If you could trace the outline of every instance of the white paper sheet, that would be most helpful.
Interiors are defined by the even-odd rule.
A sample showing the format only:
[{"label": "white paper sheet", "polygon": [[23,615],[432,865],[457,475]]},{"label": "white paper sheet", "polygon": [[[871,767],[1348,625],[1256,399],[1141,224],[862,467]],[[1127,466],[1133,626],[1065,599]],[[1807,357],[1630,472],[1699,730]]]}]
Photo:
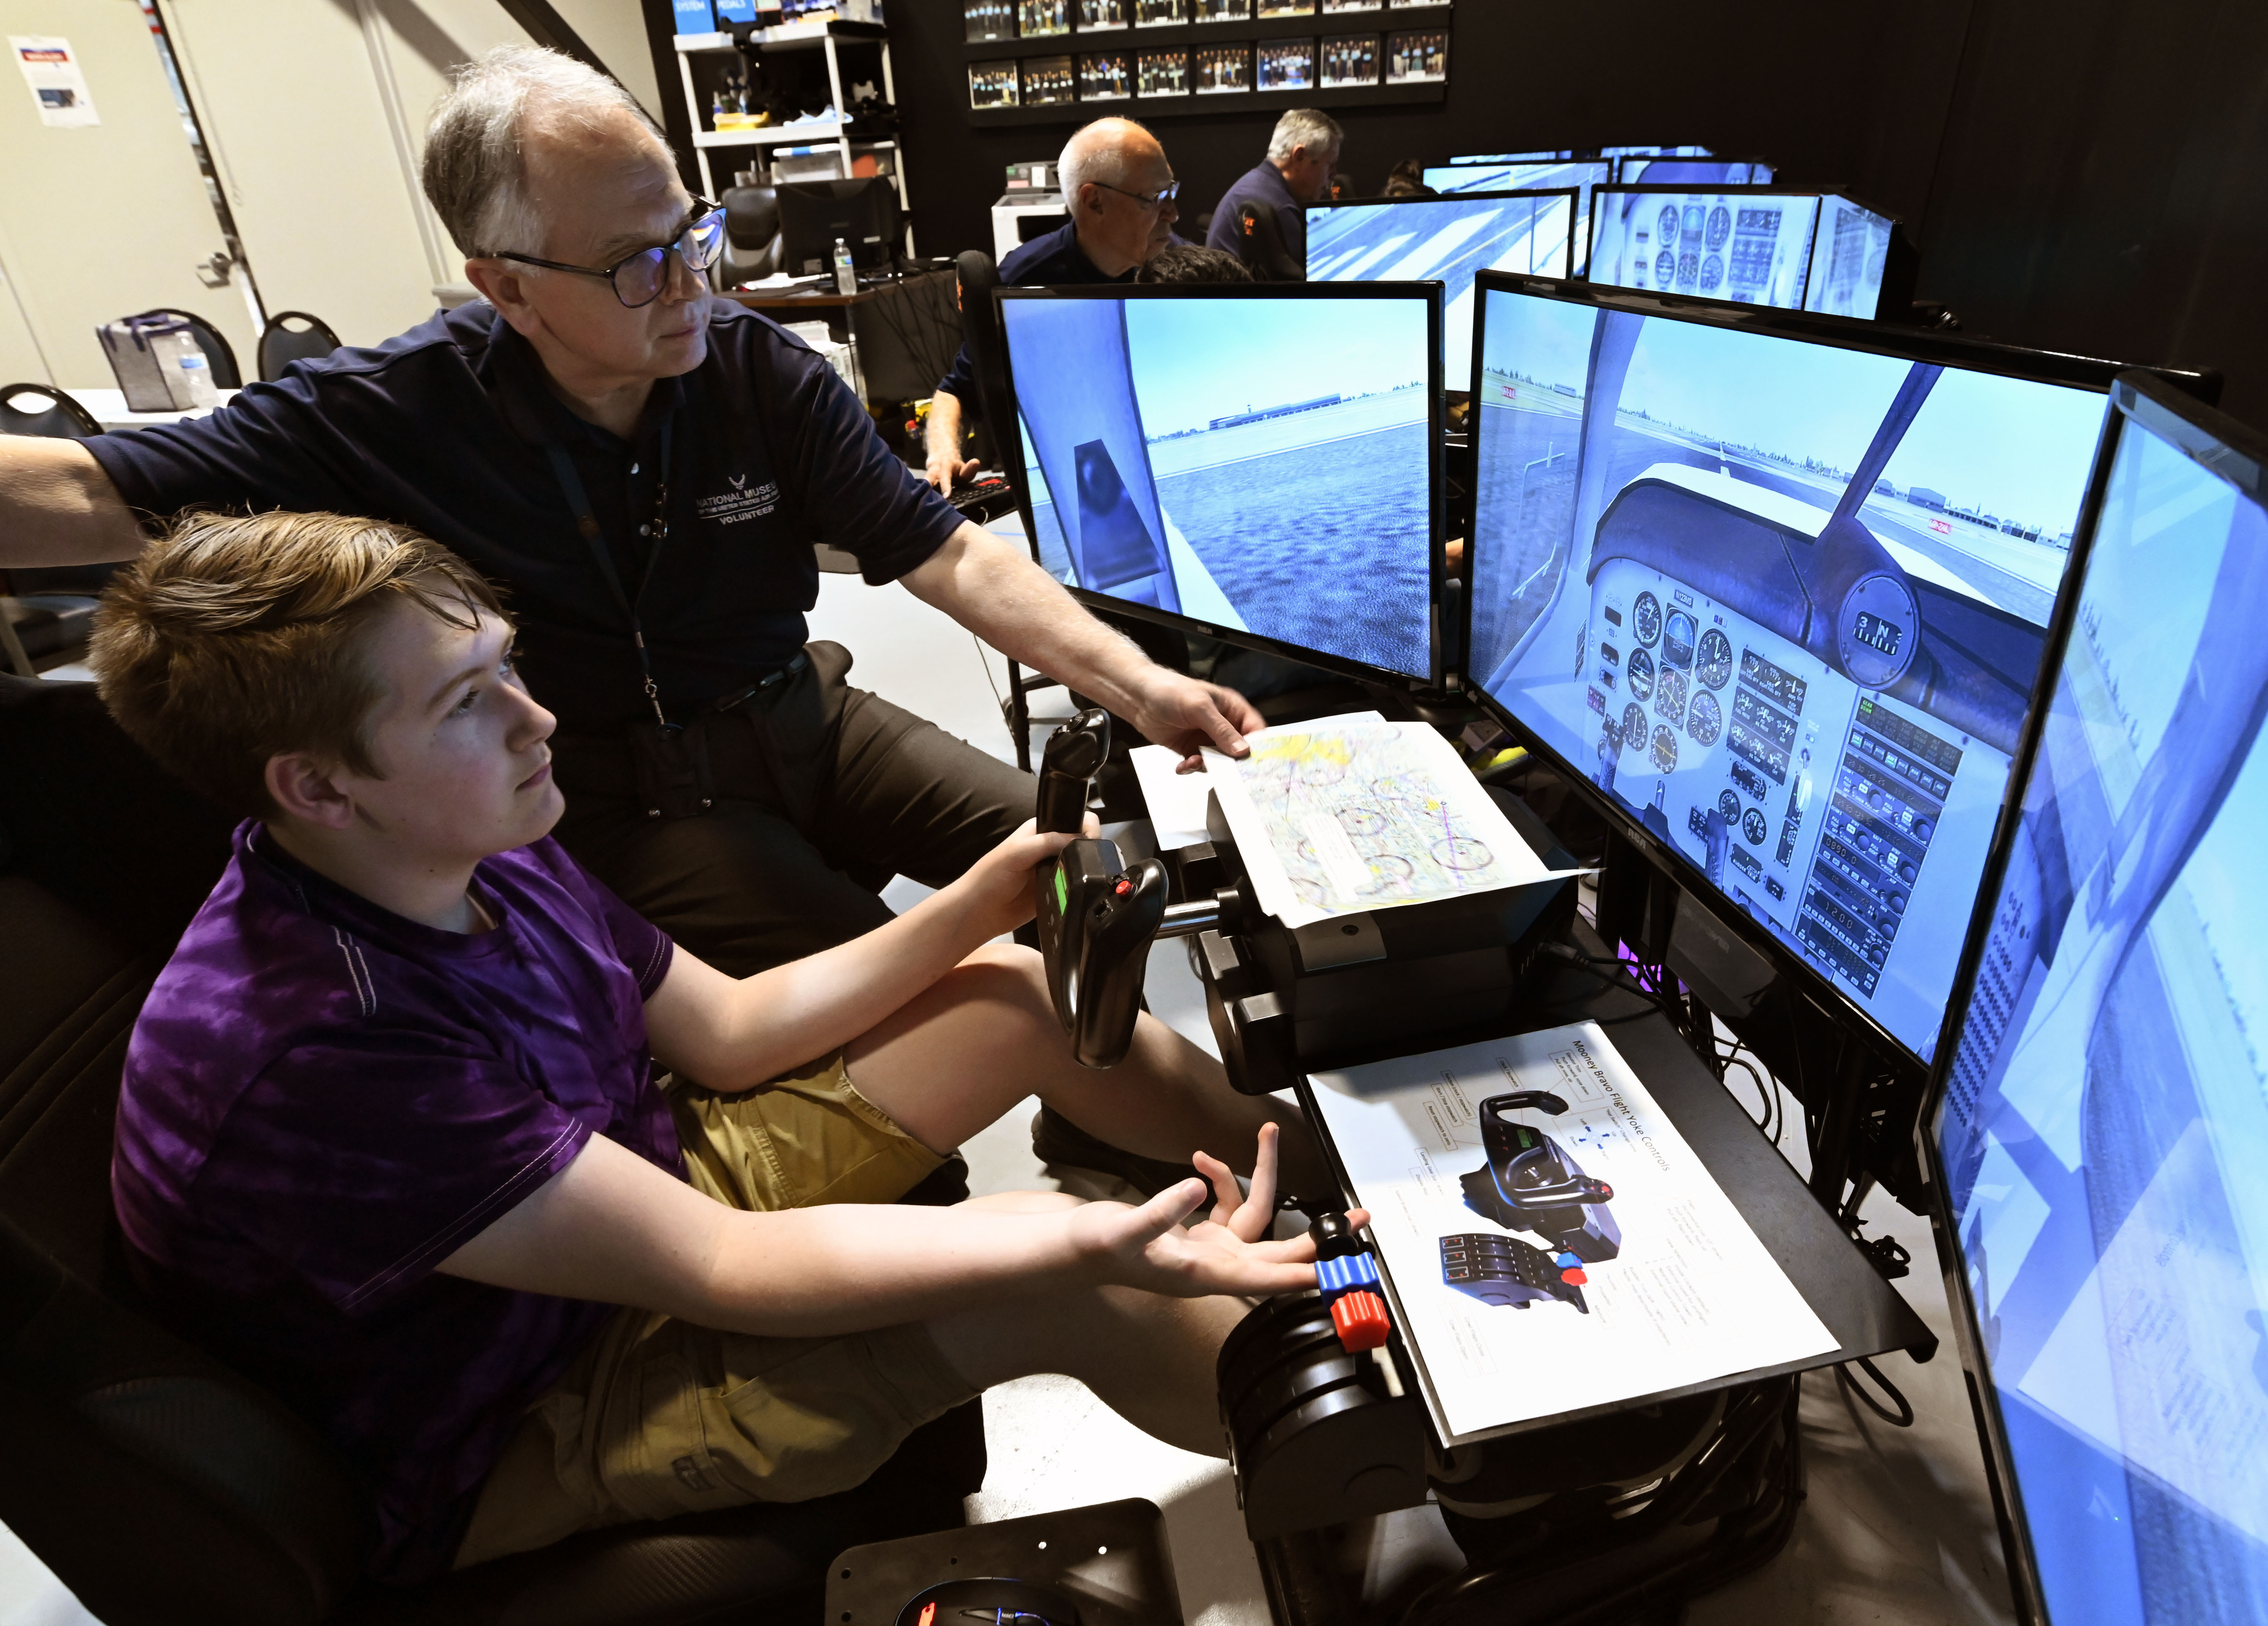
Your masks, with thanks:
[{"label": "white paper sheet", "polygon": [[50,127],[79,128],[99,125],[99,120],[85,74],[66,38],[51,36],[9,36],[9,43],[15,55],[21,72],[33,94],[42,123]]},{"label": "white paper sheet", "polygon": [[[1197,844],[1209,839],[1206,819],[1212,779],[1203,768],[1186,775],[1177,772],[1182,754],[1163,747],[1152,745],[1134,748],[1129,755],[1141,789],[1160,851]],[[1348,724],[1385,725],[1385,719],[1374,710],[1322,718],[1284,732],[1308,732],[1319,728]],[[1270,730],[1256,732],[1255,739],[1265,737]]]},{"label": "white paper sheet", "polygon": [[[1525,1423],[1830,1352],[1836,1342],[1597,1025],[1586,1023],[1312,1077],[1316,1100],[1360,1205],[1366,1206],[1393,1313],[1420,1359],[1422,1385],[1437,1428],[1450,1445]],[[1543,1133],[1614,1196],[1607,1206],[1621,1235],[1617,1257],[1580,1265],[1585,1310],[1555,1299],[1519,1306],[1485,1303],[1444,1282],[1440,1239],[1473,1233],[1514,1239],[1552,1252],[1545,1236],[1498,1225],[1468,1204],[1460,1177],[1486,1166],[1477,1110],[1487,1097],[1522,1089],[1548,1091],[1568,1104],[1564,1115],[1522,1107],[1504,1115]]]},{"label": "white paper sheet", "polygon": [[1263,731],[1252,736],[1251,756],[1235,761],[1209,751],[1205,765],[1262,909],[1294,929],[1327,918],[1539,882],[1555,876],[1519,835],[1444,739],[1423,723],[1328,719]]}]

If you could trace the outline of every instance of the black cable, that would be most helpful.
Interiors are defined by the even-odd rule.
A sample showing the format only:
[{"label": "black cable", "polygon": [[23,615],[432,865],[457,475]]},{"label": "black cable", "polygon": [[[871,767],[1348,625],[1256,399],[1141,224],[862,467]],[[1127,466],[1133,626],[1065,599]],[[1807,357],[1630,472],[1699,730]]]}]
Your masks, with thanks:
[{"label": "black cable", "polygon": [[[1682,1014],[1674,1001],[1616,973],[1624,970],[1624,962],[1591,957],[1567,945],[1547,941],[1540,945],[1541,951],[1622,992],[1646,1000],[1683,1032],[1685,1025],[1680,1019]],[[1616,1021],[1637,1019],[1634,1016],[1613,1019]],[[1615,967],[1615,972],[1600,968],[1608,966]],[[1653,1012],[1636,1013],[1640,1016]]]},{"label": "black cable", "polygon": [[[1903,1429],[1912,1427],[1917,1416],[1911,1402],[1868,1357],[1862,1357],[1852,1362],[1838,1365],[1834,1368],[1838,1384],[1891,1426]],[[1897,1408],[1896,1412],[1888,1409],[1852,1376],[1848,1368],[1853,1365],[1859,1367]]]},{"label": "black cable", "polygon": [[[1747,1074],[1758,1090],[1763,1107],[1763,1116],[1752,1120],[1761,1130],[1768,1136],[1774,1110],[1773,1092],[1770,1091],[1756,1070],[1749,1062],[1735,1056],[1725,1061],[1723,1071],[1728,1072],[1734,1067]],[[1724,1081],[1720,1071],[1719,1081]]]}]

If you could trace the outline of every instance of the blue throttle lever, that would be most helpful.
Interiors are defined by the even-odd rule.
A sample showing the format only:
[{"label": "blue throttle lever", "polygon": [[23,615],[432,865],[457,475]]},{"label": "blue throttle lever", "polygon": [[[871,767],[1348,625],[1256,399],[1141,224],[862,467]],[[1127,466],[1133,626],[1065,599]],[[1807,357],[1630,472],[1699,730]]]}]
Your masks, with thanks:
[{"label": "blue throttle lever", "polygon": [[[1079,1063],[1106,1070],[1124,1059],[1138,1014],[1149,945],[1160,935],[1183,935],[1212,928],[1222,917],[1218,901],[1169,907],[1166,868],[1155,857],[1126,866],[1114,841],[1083,837],[1068,843],[1056,861],[1037,872],[1036,919],[1051,1000]],[[1094,777],[1108,757],[1110,734],[1108,713],[1090,708],[1055,731],[1044,747],[1039,781],[1037,828],[1042,833],[1076,832],[1082,826]]]}]

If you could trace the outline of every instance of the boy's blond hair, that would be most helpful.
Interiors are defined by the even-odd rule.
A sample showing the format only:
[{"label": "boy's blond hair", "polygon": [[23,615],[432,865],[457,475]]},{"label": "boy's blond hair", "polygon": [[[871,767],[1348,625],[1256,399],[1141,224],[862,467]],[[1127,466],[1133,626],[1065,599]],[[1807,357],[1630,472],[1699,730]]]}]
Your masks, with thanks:
[{"label": "boy's blond hair", "polygon": [[278,813],[264,784],[267,761],[280,753],[307,752],[366,776],[377,776],[365,724],[385,691],[365,655],[369,629],[391,605],[405,600],[451,625],[473,628],[481,614],[507,620],[492,585],[446,548],[405,526],[329,513],[274,512],[246,517],[188,514],[113,578],[97,610],[89,655],[104,703],[128,734],[195,790],[233,813],[267,818]]}]

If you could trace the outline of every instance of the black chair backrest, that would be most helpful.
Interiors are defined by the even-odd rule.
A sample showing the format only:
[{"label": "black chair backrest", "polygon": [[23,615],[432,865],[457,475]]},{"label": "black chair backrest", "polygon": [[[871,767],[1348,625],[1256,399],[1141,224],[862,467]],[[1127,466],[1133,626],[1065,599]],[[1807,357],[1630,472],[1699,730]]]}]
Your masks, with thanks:
[{"label": "black chair backrest", "polygon": [[104,433],[101,425],[91,410],[68,394],[43,384],[18,383],[0,386],[0,433],[52,438],[86,438]]},{"label": "black chair backrest", "polygon": [[1290,254],[1281,227],[1277,206],[1247,202],[1239,205],[1239,254],[1258,281],[1306,281],[1305,266]]},{"label": "black chair backrest", "polygon": [[232,346],[220,331],[209,321],[193,313],[168,307],[159,307],[137,314],[173,318],[188,324],[207,359],[216,389],[232,390],[242,386],[242,376]]},{"label": "black chair backrest", "polygon": [[728,238],[733,246],[746,255],[762,252],[779,233],[780,225],[777,194],[773,187],[752,185],[728,188],[721,200],[725,210]]},{"label": "black chair backrest", "polygon": [[964,343],[968,350],[978,391],[977,408],[994,454],[987,460],[1004,467],[1017,442],[1014,404],[1009,384],[1005,342],[992,291],[1001,284],[993,260],[980,251],[970,250],[958,255],[955,262]]},{"label": "black chair backrest", "polygon": [[335,330],[319,318],[303,312],[287,311],[272,315],[258,342],[259,376],[263,381],[281,379],[287,365],[293,361],[320,359],[341,347],[342,341]]}]

